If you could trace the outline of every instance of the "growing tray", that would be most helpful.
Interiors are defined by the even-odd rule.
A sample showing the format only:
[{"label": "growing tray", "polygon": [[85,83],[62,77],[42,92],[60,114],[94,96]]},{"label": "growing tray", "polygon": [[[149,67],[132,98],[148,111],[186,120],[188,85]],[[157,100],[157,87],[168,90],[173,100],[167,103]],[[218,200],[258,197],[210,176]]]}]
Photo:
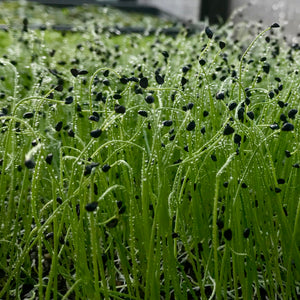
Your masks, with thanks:
[{"label": "growing tray", "polygon": [[[27,0],[30,2],[34,2],[39,4],[46,5],[63,8],[64,7],[69,7],[80,6],[85,4],[92,5],[107,6],[129,12],[133,12],[157,16],[163,16],[168,17],[172,20],[182,22],[172,15],[168,14],[153,6],[141,5],[134,1],[118,0],[120,1],[112,0],[108,1],[86,0],[63,0],[65,1],[57,0]],[[133,33],[151,35],[156,34],[159,30],[159,33],[170,36],[176,36],[180,32],[182,27],[178,28],[177,26],[165,28],[150,28],[152,29],[142,27],[134,26],[118,27],[120,26],[110,26],[102,29],[104,32],[108,32],[112,34],[118,35],[125,34],[135,34]],[[70,24],[56,24],[49,26],[44,25],[46,24],[30,24],[28,27],[31,29],[44,30],[49,29],[59,31],[63,31],[78,32],[81,30],[77,28]],[[195,25],[190,25],[188,30],[188,34],[193,34],[202,30],[203,30],[203,26]],[[4,24],[0,24],[0,30],[8,31],[10,27]]]},{"label": "growing tray", "polygon": [[155,15],[166,14],[162,12],[162,11],[155,7],[151,6],[138,4],[136,1],[116,1],[112,0],[108,1],[86,0],[80,1],[82,0],[66,0],[62,1],[58,0],[28,0],[31,2],[36,2],[40,4],[53,6],[60,7],[64,7],[79,6],[85,4],[90,4],[102,6],[109,6],[127,11],[142,13],[145,13]]}]

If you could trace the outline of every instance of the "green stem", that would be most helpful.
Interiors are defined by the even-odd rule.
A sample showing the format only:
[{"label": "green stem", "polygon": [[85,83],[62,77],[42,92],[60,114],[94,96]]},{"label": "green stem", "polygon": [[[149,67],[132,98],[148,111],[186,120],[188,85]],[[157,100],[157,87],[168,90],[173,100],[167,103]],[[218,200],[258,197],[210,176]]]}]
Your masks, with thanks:
[{"label": "green stem", "polygon": [[215,273],[216,291],[216,295],[217,299],[221,299],[221,293],[219,277],[219,273],[218,252],[218,238],[217,217],[217,213],[218,205],[219,191],[220,179],[222,174],[235,156],[237,154],[233,153],[228,158],[225,163],[218,172],[216,176],[215,193],[214,197],[213,214],[212,236],[212,240],[214,252],[214,269]]},{"label": "green stem", "polygon": [[250,44],[243,54],[240,60],[239,69],[239,79],[238,79],[240,83],[239,88],[239,102],[241,102],[241,98],[242,80],[242,67],[243,61],[245,57],[250,50],[258,39],[268,31],[272,28],[270,27],[269,27],[263,31],[256,36],[256,37]]}]

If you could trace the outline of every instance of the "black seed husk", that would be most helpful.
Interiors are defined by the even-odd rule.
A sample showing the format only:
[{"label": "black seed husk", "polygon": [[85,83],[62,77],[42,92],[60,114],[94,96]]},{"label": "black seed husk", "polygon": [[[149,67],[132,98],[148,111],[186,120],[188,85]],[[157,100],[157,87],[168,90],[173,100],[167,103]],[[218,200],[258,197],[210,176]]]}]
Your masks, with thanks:
[{"label": "black seed husk", "polygon": [[175,138],[175,134],[169,137],[169,141],[173,141]]},{"label": "black seed husk", "polygon": [[291,157],[291,154],[289,150],[285,150],[285,155],[287,158]]},{"label": "black seed husk", "polygon": [[68,96],[65,100],[65,104],[69,104],[73,103],[74,98],[72,97],[74,96]]},{"label": "black seed husk", "polygon": [[51,165],[53,158],[53,154],[51,153],[49,153],[46,158],[45,160],[47,164]]},{"label": "black seed husk", "polygon": [[229,124],[227,124],[224,129],[223,134],[224,135],[229,135],[233,133],[234,133],[235,129],[234,131],[234,127],[233,129]]},{"label": "black seed husk", "polygon": [[142,88],[147,88],[148,86],[148,78],[147,77],[143,77],[141,78],[139,83]]},{"label": "black seed husk", "polygon": [[98,187],[96,183],[94,183],[93,188],[94,195],[98,195]]},{"label": "black seed husk", "polygon": [[221,219],[217,219],[217,222],[216,223],[219,230],[223,229],[224,227],[224,221]]},{"label": "black seed husk", "polygon": [[262,82],[262,77],[258,76],[257,77],[256,82],[258,83]]},{"label": "black seed husk", "polygon": [[33,140],[31,144],[32,144],[33,147],[37,145],[38,143],[38,141],[37,140]]},{"label": "black seed husk", "polygon": [[247,114],[247,115],[252,121],[254,118],[255,117],[253,112],[252,111],[248,111]]},{"label": "black seed husk", "polygon": [[85,209],[89,212],[91,212],[95,211],[98,205],[98,202],[94,201],[96,202],[87,203],[89,204],[85,205]]},{"label": "black seed husk", "polygon": [[229,110],[231,111],[235,109],[237,107],[237,103],[235,102],[231,102],[228,106]]},{"label": "black seed husk", "polygon": [[187,131],[191,131],[194,130],[194,129],[196,125],[194,120],[193,120],[187,125],[186,129]]},{"label": "black seed husk", "polygon": [[93,114],[94,115],[89,116],[89,120],[97,122],[99,121],[100,117],[99,115],[97,116]]},{"label": "black seed husk", "polygon": [[184,77],[182,77],[181,80],[181,85],[184,86],[188,81],[189,80]]},{"label": "black seed husk", "polygon": [[216,162],[217,161],[217,157],[213,154],[211,156],[212,161]]},{"label": "black seed husk", "polygon": [[225,42],[221,41],[220,40],[219,45],[220,49],[224,49],[226,45]]},{"label": "black seed husk", "polygon": [[284,131],[293,131],[294,129],[294,125],[290,123],[286,123],[282,126],[281,130]]},{"label": "black seed husk", "polygon": [[281,191],[281,189],[277,187],[275,187],[275,193],[280,193]]},{"label": "black seed husk", "polygon": [[121,77],[120,80],[121,83],[123,84],[127,84],[129,80],[129,79],[125,77]]},{"label": "black seed husk", "polygon": [[294,119],[296,114],[297,114],[298,110],[296,109],[291,109],[290,111],[289,109],[288,116],[289,118]]},{"label": "black seed husk", "polygon": [[124,214],[126,210],[126,205],[122,206],[119,210],[119,214]]},{"label": "black seed husk", "polygon": [[118,219],[116,218],[111,219],[107,224],[106,222],[106,227],[111,228],[112,228],[116,227],[118,223]]},{"label": "black seed husk", "polygon": [[183,68],[182,66],[182,71],[183,73],[187,73],[190,69],[188,66],[184,66]]},{"label": "black seed husk", "polygon": [[175,232],[173,232],[171,236],[173,240],[174,239],[179,237],[179,234]]},{"label": "black seed husk", "polygon": [[164,79],[161,75],[157,74],[155,76],[156,82],[160,85],[162,85],[164,83]]},{"label": "black seed husk", "polygon": [[110,86],[110,81],[107,79],[105,79],[101,82],[106,86]]},{"label": "black seed husk", "polygon": [[278,28],[281,26],[277,23],[274,23],[269,27],[274,28]]},{"label": "black seed husk", "polygon": [[120,105],[118,105],[116,104],[114,108],[116,113],[124,114],[126,112],[126,108],[124,106]]},{"label": "black seed husk", "polygon": [[155,103],[154,102],[155,100],[153,96],[151,95],[147,95],[145,99],[145,101],[149,104]]},{"label": "black seed husk", "polygon": [[224,92],[218,92],[216,95],[216,99],[218,100],[222,100],[226,97],[225,96]]},{"label": "black seed husk", "polygon": [[95,101],[102,101],[103,100],[103,96],[102,92],[98,92],[96,95]]},{"label": "black seed husk", "polygon": [[205,32],[208,38],[211,39],[212,39],[213,35],[213,31],[207,26],[205,29]]},{"label": "black seed husk", "polygon": [[190,110],[194,107],[194,103],[188,103],[187,105],[187,109]]},{"label": "black seed husk", "polygon": [[200,65],[203,66],[207,63],[206,62],[205,59],[200,59],[199,62]]},{"label": "black seed husk", "polygon": [[162,122],[163,126],[168,127],[172,126],[173,122],[172,120],[166,120]]},{"label": "black seed husk", "polygon": [[70,70],[71,74],[75,77],[79,76],[78,75],[78,70],[74,68]]},{"label": "black seed husk", "polygon": [[279,125],[275,123],[273,124],[271,124],[270,127],[272,130],[275,130],[279,129]]},{"label": "black seed husk", "polygon": [[242,123],[244,119],[244,111],[245,111],[244,107],[240,107],[238,110],[237,114],[238,118]]},{"label": "black seed husk", "polygon": [[148,115],[147,111],[141,110],[140,111],[139,109],[138,114],[144,117],[147,117]]},{"label": "black seed husk", "polygon": [[25,160],[25,166],[29,169],[33,169],[35,167],[35,163],[32,159],[29,159]]},{"label": "black seed husk", "polygon": [[280,184],[284,184],[285,183],[285,179],[281,178],[279,178],[278,180],[277,178],[277,183]]},{"label": "black seed husk", "polygon": [[122,95],[118,94],[114,94],[113,97],[115,100],[118,100],[122,98]]},{"label": "black seed husk", "polygon": [[63,123],[64,122],[60,121],[55,125],[55,129],[58,133],[58,131],[61,131]]},{"label": "black seed husk", "polygon": [[84,75],[88,74],[88,71],[86,70],[79,70],[78,73],[78,75]]},{"label": "black seed husk", "polygon": [[248,238],[250,234],[250,229],[248,228],[246,228],[243,233],[244,238]]},{"label": "black seed husk", "polygon": [[273,99],[275,95],[276,94],[272,91],[270,91],[268,95],[270,99]]},{"label": "black seed husk", "polygon": [[93,168],[98,166],[100,164],[98,163],[92,162],[92,163],[85,166],[84,176],[86,176],[90,174],[91,174]]},{"label": "black seed husk", "polygon": [[163,51],[161,52],[164,57],[167,58],[169,57],[169,53],[167,51]]},{"label": "black seed husk", "polygon": [[63,85],[57,85],[55,88],[55,90],[60,92],[63,91]]},{"label": "black seed husk", "polygon": [[224,232],[224,236],[226,240],[230,241],[232,238],[232,230],[230,229],[226,229]]},{"label": "black seed husk", "polygon": [[108,172],[110,169],[111,168],[110,165],[106,164],[102,166],[102,171],[104,172]]},{"label": "black seed husk", "polygon": [[245,99],[245,103],[247,106],[250,105],[250,100],[247,96]]},{"label": "black seed husk", "polygon": [[92,130],[90,133],[90,135],[94,138],[96,138],[100,137],[101,133],[102,135],[102,130],[100,129],[94,129],[96,130]]},{"label": "black seed husk", "polygon": [[136,77],[130,77],[129,79],[128,77],[128,81],[133,82],[137,82],[135,83],[139,82],[139,79]]},{"label": "black seed husk", "polygon": [[234,137],[234,143],[240,145],[241,141],[241,136],[239,134],[235,134]]},{"label": "black seed husk", "polygon": [[263,66],[263,70],[267,75],[269,73],[270,69],[270,65],[267,63],[266,62]]},{"label": "black seed husk", "polygon": [[27,112],[23,114],[23,118],[25,119],[29,119],[33,117],[34,115],[34,113],[32,112]]}]

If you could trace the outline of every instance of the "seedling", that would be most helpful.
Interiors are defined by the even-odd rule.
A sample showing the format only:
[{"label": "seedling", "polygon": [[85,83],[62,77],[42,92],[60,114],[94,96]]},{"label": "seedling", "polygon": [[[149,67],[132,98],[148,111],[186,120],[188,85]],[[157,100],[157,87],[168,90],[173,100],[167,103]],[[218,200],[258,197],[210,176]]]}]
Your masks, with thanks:
[{"label": "seedling", "polygon": [[[299,47],[286,43],[276,23],[254,36],[262,24],[208,27],[191,35],[186,27],[144,16],[124,14],[113,10],[87,7],[59,10],[32,5],[1,2],[0,18],[9,25],[9,31],[0,32],[0,219],[0,299],[74,299],[299,299],[300,258],[299,251],[300,210],[297,197],[300,193],[299,152]],[[112,25],[141,24],[148,28],[151,24],[164,27],[180,26],[179,34],[170,38],[159,30],[154,34],[122,34]],[[71,19],[76,29],[71,32],[31,30],[34,23],[64,23]]]}]

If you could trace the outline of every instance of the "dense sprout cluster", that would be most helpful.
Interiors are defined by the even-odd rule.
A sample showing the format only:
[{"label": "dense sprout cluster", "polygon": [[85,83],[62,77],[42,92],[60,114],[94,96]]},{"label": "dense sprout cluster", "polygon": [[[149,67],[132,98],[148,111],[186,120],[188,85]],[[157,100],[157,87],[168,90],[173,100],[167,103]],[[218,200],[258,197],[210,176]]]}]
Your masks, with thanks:
[{"label": "dense sprout cluster", "polygon": [[[230,23],[216,29],[207,27],[192,36],[185,25],[176,36],[137,34],[120,35],[95,29],[102,27],[90,22],[92,10],[84,13],[77,9],[76,25],[84,29],[81,33],[30,29],[30,12],[19,6],[23,18],[19,29],[15,27],[1,33],[0,64],[0,192],[1,235],[0,240],[0,298],[65,299],[191,299],[221,298],[296,299],[299,295],[300,267],[299,212],[299,72],[300,47],[296,44],[290,45],[283,40],[275,23],[264,31],[259,24],[255,27],[257,36],[243,34]],[[107,15],[115,14],[106,8]]]}]

